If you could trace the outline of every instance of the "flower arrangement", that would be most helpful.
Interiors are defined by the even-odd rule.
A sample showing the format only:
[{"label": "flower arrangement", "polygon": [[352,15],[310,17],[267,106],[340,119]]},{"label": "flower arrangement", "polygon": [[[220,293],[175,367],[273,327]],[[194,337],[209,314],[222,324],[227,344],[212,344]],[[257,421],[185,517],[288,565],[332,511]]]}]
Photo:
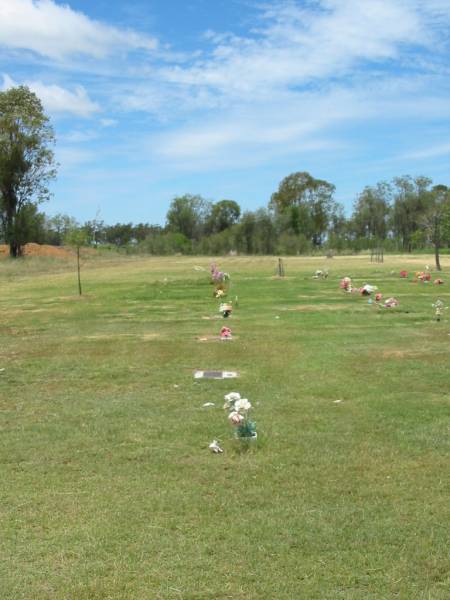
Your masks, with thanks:
[{"label": "flower arrangement", "polygon": [[225,296],[226,294],[226,293],[222,286],[217,286],[219,287],[216,287],[213,294],[215,298],[221,298]]},{"label": "flower arrangement", "polygon": [[438,299],[432,306],[435,310],[435,316],[437,321],[440,321],[443,314],[443,311],[448,307],[445,307],[444,303],[442,300]]},{"label": "flower arrangement", "polygon": [[440,285],[444,284],[444,281],[440,278],[438,278],[434,280],[434,285]]},{"label": "flower arrangement", "polygon": [[417,280],[424,282],[429,282],[431,279],[431,275],[428,271],[426,272],[416,272],[415,275]]},{"label": "flower arrangement", "polygon": [[212,263],[210,268],[211,276],[211,282],[217,284],[217,283],[221,283],[229,280],[230,277],[228,273],[224,272],[218,270],[215,263]]},{"label": "flower arrangement", "polygon": [[368,296],[370,296],[373,292],[377,290],[377,287],[369,284],[365,284],[359,291],[360,291],[361,295]]},{"label": "flower arrangement", "polygon": [[402,270],[401,272],[400,270],[400,277],[403,278],[407,278],[408,276],[408,272],[406,270]]},{"label": "flower arrangement", "polygon": [[391,308],[395,307],[399,305],[399,301],[396,298],[392,297],[390,298],[389,298],[385,301],[384,306],[386,308]]},{"label": "flower arrangement", "polygon": [[314,275],[313,276],[314,279],[326,279],[328,276],[328,270],[316,270]]},{"label": "flower arrangement", "polygon": [[224,396],[225,401],[224,405],[224,409],[229,411],[228,417],[229,423],[235,427],[235,437],[241,440],[253,440],[257,438],[256,423],[249,418],[249,411],[251,410],[252,406],[248,399],[242,398],[238,392],[232,392]]},{"label": "flower arrangement", "polygon": [[232,338],[232,333],[230,328],[225,326],[224,325],[221,329],[220,334],[220,339],[223,340],[231,340]]},{"label": "flower arrangement", "polygon": [[344,277],[340,282],[340,288],[347,292],[352,292],[352,281],[350,277]]},{"label": "flower arrangement", "polygon": [[222,315],[224,318],[228,318],[231,314],[233,308],[231,302],[227,302],[229,303],[221,303],[219,307],[219,311]]},{"label": "flower arrangement", "polygon": [[375,296],[375,302],[379,303],[382,299],[382,293],[378,292]]}]

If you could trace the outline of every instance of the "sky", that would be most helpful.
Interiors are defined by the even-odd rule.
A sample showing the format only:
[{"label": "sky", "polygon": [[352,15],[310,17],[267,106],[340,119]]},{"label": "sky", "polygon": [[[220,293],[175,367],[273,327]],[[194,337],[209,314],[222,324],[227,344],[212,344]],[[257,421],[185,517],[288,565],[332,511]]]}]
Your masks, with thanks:
[{"label": "sky", "polygon": [[83,221],[101,217],[106,223],[133,222],[164,223],[169,204],[176,195],[199,194],[212,201],[232,198],[246,211],[265,206],[283,178],[296,171],[306,171],[337,186],[335,197],[349,211],[364,186],[405,174],[430,176],[435,183],[450,184],[450,0],[94,0],[0,0],[0,90],[26,84],[40,97],[56,133],[55,152],[59,167],[51,201],[41,208],[48,214],[65,213]]}]

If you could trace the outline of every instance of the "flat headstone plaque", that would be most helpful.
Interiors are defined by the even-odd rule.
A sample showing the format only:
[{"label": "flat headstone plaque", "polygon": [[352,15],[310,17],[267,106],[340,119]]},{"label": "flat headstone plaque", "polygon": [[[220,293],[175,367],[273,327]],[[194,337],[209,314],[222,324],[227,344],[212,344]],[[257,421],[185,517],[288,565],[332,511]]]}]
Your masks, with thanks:
[{"label": "flat headstone plaque", "polygon": [[195,371],[194,376],[197,379],[203,378],[210,379],[222,379],[235,378],[239,376],[238,372],[230,371]]}]

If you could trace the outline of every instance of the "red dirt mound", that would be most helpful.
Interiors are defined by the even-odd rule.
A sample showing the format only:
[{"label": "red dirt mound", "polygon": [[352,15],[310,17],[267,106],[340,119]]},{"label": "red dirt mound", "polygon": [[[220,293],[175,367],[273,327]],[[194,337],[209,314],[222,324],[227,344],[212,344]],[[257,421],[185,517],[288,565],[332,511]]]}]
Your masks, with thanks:
[{"label": "red dirt mound", "polygon": [[[23,253],[24,256],[41,256],[66,259],[73,256],[73,251],[68,248],[58,246],[44,245],[33,243],[29,243],[24,246]],[[9,246],[5,245],[0,245],[0,257],[7,257],[9,254]]]}]

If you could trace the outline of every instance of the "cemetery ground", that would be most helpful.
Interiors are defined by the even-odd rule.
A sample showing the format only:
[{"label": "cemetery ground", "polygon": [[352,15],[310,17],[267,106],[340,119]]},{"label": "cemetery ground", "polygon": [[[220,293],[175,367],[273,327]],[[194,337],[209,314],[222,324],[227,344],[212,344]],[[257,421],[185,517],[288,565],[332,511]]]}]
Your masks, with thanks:
[{"label": "cemetery ground", "polygon": [[[399,270],[423,270],[433,257],[385,257],[385,264],[371,264],[367,256],[340,258],[285,258],[286,278],[275,278],[276,257],[220,258],[215,262],[232,276],[229,298],[238,297],[238,305],[227,322],[237,339],[227,342],[211,340],[223,323],[208,280],[210,260],[200,257],[134,258],[88,258],[82,268],[83,296],[78,298],[74,260],[39,258],[0,262],[0,452],[2,464],[1,493],[0,584],[2,600],[144,600],[163,599],[447,600],[450,596],[449,550],[450,546],[450,308],[438,324],[431,305],[438,297],[450,305],[450,258],[443,257],[443,287],[399,278]],[[258,441],[242,447],[234,438],[222,406],[224,394],[236,390],[252,402]],[[361,286],[367,281],[401,302],[396,309],[381,309],[339,289],[339,278],[348,275]],[[195,369],[239,370],[239,380],[194,380]],[[214,438],[219,439],[225,453],[213,455],[207,447]],[[316,268],[331,271],[327,280],[312,280]]]}]

